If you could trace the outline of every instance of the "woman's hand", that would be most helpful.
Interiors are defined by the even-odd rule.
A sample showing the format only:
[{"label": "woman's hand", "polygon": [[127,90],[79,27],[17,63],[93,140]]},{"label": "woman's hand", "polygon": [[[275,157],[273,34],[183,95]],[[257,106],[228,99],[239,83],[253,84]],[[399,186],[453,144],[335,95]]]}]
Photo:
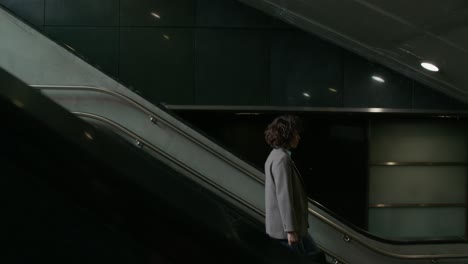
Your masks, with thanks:
[{"label": "woman's hand", "polygon": [[294,232],[288,232],[287,236],[288,240],[288,243],[291,247],[294,243],[295,244],[299,242],[299,237],[297,233],[293,231]]}]

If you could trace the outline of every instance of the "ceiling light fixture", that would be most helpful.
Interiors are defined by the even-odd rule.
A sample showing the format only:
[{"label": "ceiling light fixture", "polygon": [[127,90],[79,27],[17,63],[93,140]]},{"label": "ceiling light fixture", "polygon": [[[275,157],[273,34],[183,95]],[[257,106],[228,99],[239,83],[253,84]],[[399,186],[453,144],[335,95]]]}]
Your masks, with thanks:
[{"label": "ceiling light fixture", "polygon": [[308,98],[311,96],[307,93],[305,92],[304,92],[303,95]]},{"label": "ceiling light fixture", "polygon": [[153,12],[152,11],[151,15],[156,18],[159,19],[160,19],[160,17],[157,13]]},{"label": "ceiling light fixture", "polygon": [[375,75],[373,75],[372,78],[374,80],[381,83],[384,83],[385,81],[382,77]]},{"label": "ceiling light fixture", "polygon": [[427,70],[434,72],[438,72],[439,70],[439,68],[435,65],[431,63],[427,62],[423,62],[422,61],[421,66]]},{"label": "ceiling light fixture", "polygon": [[369,112],[376,113],[382,112],[385,110],[382,108],[369,108]]}]

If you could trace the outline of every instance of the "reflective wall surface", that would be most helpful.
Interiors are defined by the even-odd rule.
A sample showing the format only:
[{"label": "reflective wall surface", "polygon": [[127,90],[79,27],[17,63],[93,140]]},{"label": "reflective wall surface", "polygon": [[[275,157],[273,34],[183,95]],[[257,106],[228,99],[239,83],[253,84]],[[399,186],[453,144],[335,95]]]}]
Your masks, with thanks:
[{"label": "reflective wall surface", "polygon": [[[300,116],[304,123],[305,129],[298,148],[292,152],[292,158],[305,180],[309,197],[322,204],[344,221],[380,237],[396,240],[411,241],[418,240],[457,239],[466,237],[468,221],[466,215],[468,206],[467,141],[467,131],[468,127],[466,117],[444,118],[421,114],[417,115],[368,113],[308,112],[298,110],[290,113]],[[269,123],[280,113],[273,111],[230,111],[213,110],[173,110],[182,118],[227,149],[263,171],[264,163],[270,151],[270,147],[265,142],[263,133]]]},{"label": "reflective wall surface", "polygon": [[80,54],[88,61],[133,89],[152,102],[156,103],[206,105],[255,105],[341,107],[369,107],[417,109],[467,109],[466,105],[394,72],[314,36],[306,33],[233,0],[104,0],[100,1],[80,0],[0,0],[0,4],[10,9],[57,41],[65,44]]},{"label": "reflective wall surface", "polygon": [[467,178],[467,157],[468,145],[466,120],[433,118],[426,120],[394,120],[390,121],[374,120],[369,124],[369,231],[380,236],[391,238],[457,238],[466,236],[467,213]]},{"label": "reflective wall surface", "polygon": [[[330,115],[307,113],[296,113],[304,120],[304,131],[298,148],[292,152],[292,157],[305,181],[309,197],[317,201],[329,209],[347,222],[365,230],[367,229],[367,152],[366,119],[359,117],[350,117],[342,114]],[[264,163],[271,150],[264,140],[264,131],[266,127],[279,113],[263,112],[255,113],[219,111],[177,111],[178,115],[228,150],[250,163],[261,171],[264,171]]]}]

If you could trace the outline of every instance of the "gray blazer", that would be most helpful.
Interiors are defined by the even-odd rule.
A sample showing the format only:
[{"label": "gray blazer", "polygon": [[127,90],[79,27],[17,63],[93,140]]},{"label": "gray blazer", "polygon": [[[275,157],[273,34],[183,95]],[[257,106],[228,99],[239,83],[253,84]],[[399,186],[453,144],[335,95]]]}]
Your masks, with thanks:
[{"label": "gray blazer", "polygon": [[287,150],[280,148],[272,150],[265,163],[265,195],[266,217],[265,221],[266,227],[266,232],[270,237],[278,239],[287,239],[287,232],[295,231],[301,236],[306,235],[308,227],[308,200],[302,177],[291,159]]}]

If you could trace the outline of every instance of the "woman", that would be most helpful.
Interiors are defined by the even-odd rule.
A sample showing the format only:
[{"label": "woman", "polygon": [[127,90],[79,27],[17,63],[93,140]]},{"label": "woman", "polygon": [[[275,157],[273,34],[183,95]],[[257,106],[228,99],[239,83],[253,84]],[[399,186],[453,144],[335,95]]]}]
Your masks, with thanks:
[{"label": "woman", "polygon": [[266,217],[265,221],[267,234],[274,239],[278,240],[284,245],[301,255],[311,256],[323,260],[323,256],[308,233],[308,198],[305,190],[304,181],[290,156],[293,149],[297,148],[300,140],[301,122],[297,116],[285,115],[276,118],[267,128],[265,132],[265,138],[267,143],[273,148],[265,163],[265,191]]}]

